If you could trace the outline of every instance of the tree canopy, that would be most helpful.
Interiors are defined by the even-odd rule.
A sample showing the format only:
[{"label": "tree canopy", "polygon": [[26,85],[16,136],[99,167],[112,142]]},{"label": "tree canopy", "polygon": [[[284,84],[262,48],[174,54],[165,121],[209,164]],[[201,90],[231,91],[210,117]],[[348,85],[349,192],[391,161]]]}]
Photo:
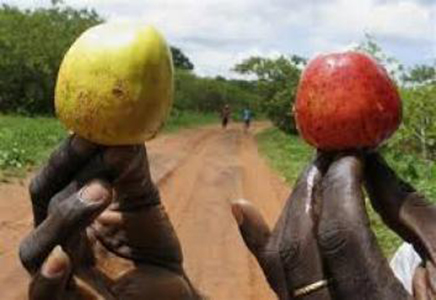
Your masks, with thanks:
[{"label": "tree canopy", "polygon": [[257,90],[261,99],[259,106],[267,115],[277,127],[285,131],[291,133],[296,133],[296,127],[293,115],[292,108],[294,102],[296,91],[302,68],[306,63],[306,59],[295,55],[291,56],[280,56],[276,58],[251,57],[242,61],[234,67],[235,71],[241,74],[254,75],[256,79]]},{"label": "tree canopy", "polygon": [[46,113],[53,111],[53,94],[58,69],[65,53],[78,35],[88,28],[103,21],[101,17],[93,10],[84,9],[78,10],[66,7],[53,6],[49,8],[43,8],[23,11],[11,6],[3,5],[0,9],[0,110],[33,113]]},{"label": "tree canopy", "polygon": [[[21,10],[15,7],[4,5],[0,6],[0,111],[35,115],[40,114],[52,114],[54,110],[54,93],[57,75],[62,59],[66,52],[79,35],[89,28],[104,21],[96,11],[88,9],[76,9],[66,6],[62,0],[53,0],[51,7],[28,10]],[[224,103],[230,103],[236,110],[257,98],[253,90],[242,80],[238,81],[228,80],[224,78],[202,78],[193,73],[194,65],[188,56],[178,47],[171,45],[171,51],[176,72],[175,77],[175,109],[206,111],[218,111]]]},{"label": "tree canopy", "polygon": [[195,69],[193,64],[187,56],[183,53],[181,49],[177,48],[178,47],[171,46],[171,49],[174,67],[179,69],[186,70],[191,70]]}]

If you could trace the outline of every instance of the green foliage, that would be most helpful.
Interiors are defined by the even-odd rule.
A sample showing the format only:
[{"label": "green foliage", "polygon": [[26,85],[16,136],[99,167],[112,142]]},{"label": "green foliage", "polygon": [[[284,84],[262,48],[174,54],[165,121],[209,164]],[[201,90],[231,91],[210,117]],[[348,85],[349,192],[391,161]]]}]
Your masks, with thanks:
[{"label": "green foliage", "polygon": [[367,53],[380,63],[383,67],[384,66],[394,80],[399,81],[404,75],[404,68],[398,60],[392,56],[386,54],[376,40],[375,37],[369,34],[365,34],[365,39],[353,50],[355,50]]},{"label": "green foliage", "polygon": [[403,101],[403,122],[399,129],[396,133],[382,149],[389,162],[395,165],[397,171],[400,176],[413,184],[417,189],[436,201],[436,84],[427,84],[402,89],[401,94]]},{"label": "green foliage", "polygon": [[396,59],[385,54],[373,37],[367,35],[365,41],[361,43],[358,49],[367,52],[373,56],[387,68],[400,86],[400,93],[403,105],[403,119],[400,128],[382,149],[389,162],[393,165],[400,176],[413,184],[417,189],[436,201],[436,87],[436,72],[435,66],[427,65],[418,65],[406,71]]},{"label": "green foliage", "polygon": [[66,132],[57,120],[52,118],[42,118],[44,117],[33,118],[14,116],[8,116],[0,115],[0,173],[14,171],[33,166],[38,164],[46,158],[53,147],[58,144],[60,140],[66,136]]},{"label": "green foliage", "polygon": [[293,115],[292,109],[301,72],[301,67],[307,62],[303,58],[296,56],[289,57],[281,56],[273,59],[272,58],[252,57],[245,60],[235,66],[234,70],[240,74],[253,75],[257,78],[257,89],[261,99],[259,106],[262,111],[266,113],[270,120],[279,128],[289,133],[296,133],[296,127]]},{"label": "green foliage", "polygon": [[436,162],[434,161],[421,159],[415,155],[398,151],[393,151],[390,149],[382,149],[382,153],[392,167],[393,166],[397,174],[402,178],[413,185],[417,190],[425,195],[429,201],[436,203]]},{"label": "green foliage", "polygon": [[411,68],[409,72],[408,73],[403,75],[403,81],[408,83],[417,84],[432,84],[430,83],[436,84],[436,66],[424,65],[418,65],[412,68]]},{"label": "green foliage", "polygon": [[298,175],[303,171],[314,154],[314,150],[309,145],[305,143],[296,135],[288,135],[276,128],[271,128],[260,133],[256,136],[261,154],[266,156],[269,162],[275,170],[279,171],[284,177],[289,184],[293,184],[297,179]]},{"label": "green foliage", "polygon": [[403,242],[401,238],[394,232],[387,227],[383,222],[381,218],[374,210],[368,200],[366,206],[370,223],[370,225],[376,236],[379,244],[383,252],[386,257],[391,258],[395,252]]},{"label": "green foliage", "polygon": [[0,7],[0,111],[8,111],[33,114],[48,113],[53,112],[53,99],[54,89],[57,72],[64,54],[78,35],[88,28],[103,21],[95,11],[86,9],[78,10],[54,4],[52,7],[21,11],[17,8],[5,5]]},{"label": "green foliage", "polygon": [[181,49],[172,46],[170,49],[171,49],[172,56],[174,67],[177,69],[187,70],[191,70],[195,69],[193,64],[187,56],[183,53]]},{"label": "green foliage", "polygon": [[[67,132],[56,118],[42,117],[29,117],[0,114],[0,182],[5,175],[19,175],[24,173],[28,169],[39,165],[48,158],[49,154],[58,143],[67,136]],[[216,114],[201,114],[194,112],[173,110],[164,128],[164,132],[174,132],[181,128],[189,128],[213,123],[218,121]]]},{"label": "green foliage", "polygon": [[257,102],[258,96],[248,88],[244,88],[240,81],[227,80],[223,78],[214,78],[200,77],[191,72],[181,70],[177,70],[175,77],[175,91],[174,108],[180,111],[185,110],[204,112],[219,112],[225,104],[229,104],[233,112],[237,112],[243,108],[249,106],[254,109]]},{"label": "green foliage", "polygon": [[174,132],[182,128],[192,128],[210,124],[217,123],[218,121],[217,115],[213,113],[201,113],[190,111],[180,111],[176,109],[173,109],[169,118],[164,128],[164,132]]},{"label": "green foliage", "polygon": [[[55,86],[58,70],[64,55],[71,45],[80,34],[90,27],[103,22],[102,18],[93,10],[83,9],[79,10],[63,5],[63,1],[52,1],[52,6],[48,8],[41,8],[23,11],[11,6],[4,5],[0,6],[0,111],[34,115],[39,114],[52,114],[54,109],[53,103]],[[187,56],[178,47],[171,47],[175,69],[193,70],[194,66]]]},{"label": "green foliage", "polygon": [[408,88],[404,88],[400,91],[403,104],[403,121],[401,127],[395,135],[390,141],[387,147],[391,152],[411,154],[417,155],[423,159],[430,161],[436,160],[436,84],[429,84]]}]

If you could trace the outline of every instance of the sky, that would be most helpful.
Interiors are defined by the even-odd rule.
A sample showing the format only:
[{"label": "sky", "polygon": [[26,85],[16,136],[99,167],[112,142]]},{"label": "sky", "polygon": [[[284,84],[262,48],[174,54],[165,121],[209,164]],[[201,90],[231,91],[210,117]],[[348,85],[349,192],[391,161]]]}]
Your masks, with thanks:
[{"label": "sky", "polygon": [[[341,51],[359,43],[364,39],[365,33],[372,34],[387,54],[396,58],[406,66],[433,63],[436,59],[436,0],[222,0],[218,1],[206,0],[65,0],[65,4],[78,8],[93,8],[107,20],[139,20],[157,27],[171,44],[181,48],[195,65],[195,72],[201,75],[233,77],[237,75],[230,70],[234,65],[246,58],[256,55],[272,57],[282,54],[295,54],[308,58],[323,52]],[[0,0],[1,2],[25,8],[31,8],[50,5],[50,0]]]}]

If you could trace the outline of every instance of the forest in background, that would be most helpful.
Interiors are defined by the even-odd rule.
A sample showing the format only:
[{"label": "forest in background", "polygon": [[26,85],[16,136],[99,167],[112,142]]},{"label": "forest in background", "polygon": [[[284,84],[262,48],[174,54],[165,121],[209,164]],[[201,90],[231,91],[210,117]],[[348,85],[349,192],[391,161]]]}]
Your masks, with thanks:
[{"label": "forest in background", "polygon": [[[0,115],[20,115],[34,117],[51,117],[54,112],[53,100],[57,74],[59,66],[65,53],[77,37],[88,28],[105,21],[96,11],[91,9],[76,9],[68,6],[59,1],[52,1],[52,5],[48,7],[25,10],[3,4],[0,8]],[[251,107],[257,117],[264,116],[268,118],[281,130],[292,135],[297,133],[292,111],[292,106],[301,72],[307,62],[307,58],[292,54],[286,54],[276,57],[249,57],[234,66],[233,71],[248,79],[232,79],[221,77],[203,77],[195,73],[195,66],[183,50],[170,42],[175,68],[175,96],[172,116],[177,116],[185,112],[204,114],[218,114],[225,103],[231,105],[235,120],[239,117],[239,111],[245,107]],[[406,68],[396,59],[385,54],[374,37],[367,35],[356,49],[369,53],[388,69],[398,85],[403,101],[403,123],[398,131],[382,149],[396,164],[401,173],[409,179],[418,180],[424,176],[429,179],[436,171],[435,161],[436,155],[436,64],[420,65]],[[17,146],[4,143],[0,150],[0,161],[8,161],[11,156],[4,153]],[[0,139],[6,135],[4,126],[0,131]]]}]

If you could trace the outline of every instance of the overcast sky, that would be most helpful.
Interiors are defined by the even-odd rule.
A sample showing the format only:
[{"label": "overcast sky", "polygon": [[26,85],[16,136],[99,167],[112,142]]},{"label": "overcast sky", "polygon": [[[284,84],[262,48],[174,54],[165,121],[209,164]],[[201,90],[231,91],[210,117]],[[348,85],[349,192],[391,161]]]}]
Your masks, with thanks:
[{"label": "overcast sky", "polygon": [[[310,58],[319,52],[340,50],[362,41],[365,32],[373,34],[386,53],[395,57],[407,66],[416,64],[433,62],[436,58],[436,0],[222,0],[218,1],[206,0],[65,0],[66,4],[76,7],[88,7],[93,8],[108,20],[121,19],[139,19],[157,26],[171,44],[180,47],[195,64],[196,72],[203,75],[217,75],[232,76],[230,69],[234,64],[251,55],[273,56],[280,54],[296,54]],[[49,0],[0,0],[0,2],[27,7],[49,5]]]}]

